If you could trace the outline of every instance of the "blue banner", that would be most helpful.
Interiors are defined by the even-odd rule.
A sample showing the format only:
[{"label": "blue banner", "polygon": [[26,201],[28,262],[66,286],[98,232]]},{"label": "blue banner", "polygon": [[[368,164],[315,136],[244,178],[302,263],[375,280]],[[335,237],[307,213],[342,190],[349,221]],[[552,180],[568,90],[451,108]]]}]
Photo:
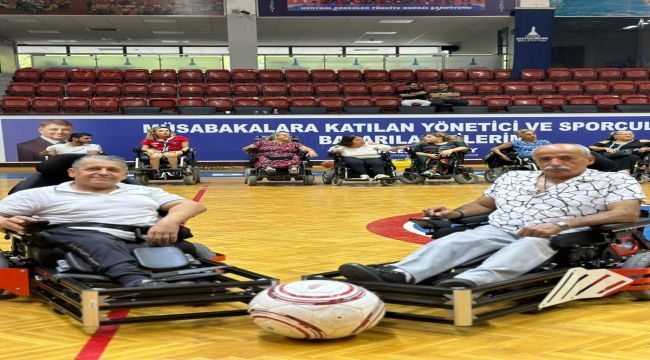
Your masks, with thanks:
[{"label": "blue banner", "polygon": [[554,9],[548,9],[539,10],[535,9],[517,9],[515,12],[515,31],[514,62],[512,70],[513,78],[517,78],[522,69],[545,69],[551,66],[553,23]]},{"label": "blue banner", "polygon": [[269,16],[275,17],[280,16],[398,16],[402,15],[415,16],[511,16],[511,12],[515,6],[515,0],[500,0],[496,1],[480,0],[429,0],[407,1],[365,0],[258,0],[258,13],[260,17]]},{"label": "blue banner", "polygon": [[[430,132],[442,132],[461,135],[474,152],[467,159],[479,159],[489,152],[490,148],[507,141],[515,139],[514,132],[520,129],[534,129],[540,138],[556,143],[577,143],[588,145],[606,138],[611,131],[625,129],[634,130],[638,139],[650,139],[650,114],[595,114],[591,116],[577,116],[562,114],[524,115],[519,114],[489,114],[469,116],[411,116],[407,117],[395,115],[373,116],[274,116],[196,116],[192,117],[172,116],[162,118],[158,116],[61,116],[56,118],[68,120],[73,124],[75,132],[90,132],[93,136],[93,142],[99,144],[109,153],[123,157],[128,160],[133,160],[132,149],[138,146],[149,128],[159,125],[167,125],[177,133],[191,139],[190,145],[197,149],[197,157],[200,161],[233,162],[245,161],[249,158],[241,149],[254,141],[257,136],[266,135],[279,130],[288,131],[299,138],[301,143],[313,148],[318,152],[320,160],[327,159],[327,150],[344,135],[357,134],[377,143],[393,145],[405,145],[417,143],[420,136]],[[41,121],[53,118],[44,116],[5,116],[0,119],[3,143],[1,147],[0,162],[17,162],[16,144],[39,137],[38,127]],[[396,158],[404,157],[404,154],[396,154]]]}]

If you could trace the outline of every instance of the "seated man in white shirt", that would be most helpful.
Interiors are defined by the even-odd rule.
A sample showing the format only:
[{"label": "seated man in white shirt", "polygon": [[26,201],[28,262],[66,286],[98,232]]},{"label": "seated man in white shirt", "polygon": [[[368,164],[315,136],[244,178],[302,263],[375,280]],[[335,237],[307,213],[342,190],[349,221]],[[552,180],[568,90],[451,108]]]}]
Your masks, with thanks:
[{"label": "seated man in white shirt", "polygon": [[92,144],[92,135],[89,133],[75,133],[71,134],[67,143],[55,144],[47,147],[45,151],[47,156],[55,156],[63,154],[81,154],[96,155],[102,152],[101,146],[96,144]]}]

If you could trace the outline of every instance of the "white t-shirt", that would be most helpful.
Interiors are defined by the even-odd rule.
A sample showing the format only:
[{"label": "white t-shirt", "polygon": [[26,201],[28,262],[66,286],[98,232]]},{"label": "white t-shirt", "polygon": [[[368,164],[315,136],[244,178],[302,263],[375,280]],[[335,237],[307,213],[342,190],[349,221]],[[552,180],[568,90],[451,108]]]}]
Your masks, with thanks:
[{"label": "white t-shirt", "polygon": [[46,149],[47,152],[54,152],[57,154],[86,154],[90,151],[96,151],[101,152],[101,147],[97,144],[86,144],[78,146],[71,146],[67,143],[63,144],[56,144],[48,146]]},{"label": "white t-shirt", "polygon": [[389,145],[375,144],[367,144],[367,143],[362,146],[357,148],[348,147],[337,145],[331,147],[328,152],[340,152],[341,156],[345,157],[364,158],[376,158],[380,157],[378,151],[387,151],[391,148]]}]

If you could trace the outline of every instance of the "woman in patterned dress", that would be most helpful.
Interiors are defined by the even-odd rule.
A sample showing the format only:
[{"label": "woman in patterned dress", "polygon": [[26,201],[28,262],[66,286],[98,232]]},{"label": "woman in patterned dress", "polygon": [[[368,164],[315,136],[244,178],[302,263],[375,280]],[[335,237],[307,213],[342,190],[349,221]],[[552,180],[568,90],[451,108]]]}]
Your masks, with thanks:
[{"label": "woman in patterned dress", "polygon": [[255,168],[264,168],[267,174],[275,174],[277,169],[281,169],[288,168],[289,173],[294,175],[299,173],[299,166],[302,152],[313,158],[318,154],[312,149],[298,142],[294,142],[290,133],[284,131],[280,131],[273,134],[266,139],[257,140],[253,143],[243,148],[243,151],[250,153],[255,152],[257,156],[255,164]]}]

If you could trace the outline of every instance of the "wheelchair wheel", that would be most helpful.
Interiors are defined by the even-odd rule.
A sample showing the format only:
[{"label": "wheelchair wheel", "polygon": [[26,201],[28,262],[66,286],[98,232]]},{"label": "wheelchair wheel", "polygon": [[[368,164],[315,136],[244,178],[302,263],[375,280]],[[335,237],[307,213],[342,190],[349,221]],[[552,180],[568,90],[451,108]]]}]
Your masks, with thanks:
[{"label": "wheelchair wheel", "polygon": [[196,182],[197,183],[201,183],[201,177],[200,170],[199,168],[195,168],[193,169]]},{"label": "wheelchair wheel", "polygon": [[476,174],[472,173],[461,173],[453,176],[453,178],[457,183],[462,184],[472,184],[477,182],[478,181],[478,177]]},{"label": "wheelchair wheel", "polygon": [[252,174],[252,169],[250,168],[246,168],[244,174],[244,183],[246,184],[248,183],[248,179]]},{"label": "wheelchair wheel", "polygon": [[138,183],[142,185],[148,185],[149,183],[149,176],[145,173],[136,173],[134,176],[134,180]]},{"label": "wheelchair wheel", "polygon": [[486,182],[493,183],[495,182],[498,176],[496,173],[496,171],[492,169],[490,169],[485,171],[484,175],[483,175]]},{"label": "wheelchair wheel", "polygon": [[315,183],[315,179],[314,175],[306,175],[303,177],[303,181],[304,185],[312,185]]},{"label": "wheelchair wheel", "polygon": [[343,184],[344,180],[343,179],[338,177],[334,177],[331,182],[331,184],[335,186],[339,186]]},{"label": "wheelchair wheel", "polygon": [[420,184],[425,182],[426,181],[426,177],[420,175],[415,172],[411,171],[411,169],[407,168],[398,178],[399,181],[406,184]]},{"label": "wheelchair wheel", "polygon": [[[622,267],[624,269],[630,269],[634,268],[638,269],[650,267],[650,251],[645,251],[633,255],[625,261]],[[650,290],[640,290],[638,291],[628,291],[628,293],[638,299],[645,300],[650,300]],[[632,278],[641,277],[640,275],[628,275]]]},{"label": "wheelchair wheel", "polygon": [[386,179],[384,180],[380,180],[380,184],[384,186],[392,186],[396,184],[397,182],[397,180],[395,179]]},{"label": "wheelchair wheel", "polygon": [[324,184],[331,184],[333,180],[335,172],[333,169],[329,169],[331,170],[324,171],[322,174],[322,180]]},{"label": "wheelchair wheel", "polygon": [[258,179],[256,175],[249,175],[247,178],[247,182],[249,186],[255,186],[257,185],[257,181]]}]

